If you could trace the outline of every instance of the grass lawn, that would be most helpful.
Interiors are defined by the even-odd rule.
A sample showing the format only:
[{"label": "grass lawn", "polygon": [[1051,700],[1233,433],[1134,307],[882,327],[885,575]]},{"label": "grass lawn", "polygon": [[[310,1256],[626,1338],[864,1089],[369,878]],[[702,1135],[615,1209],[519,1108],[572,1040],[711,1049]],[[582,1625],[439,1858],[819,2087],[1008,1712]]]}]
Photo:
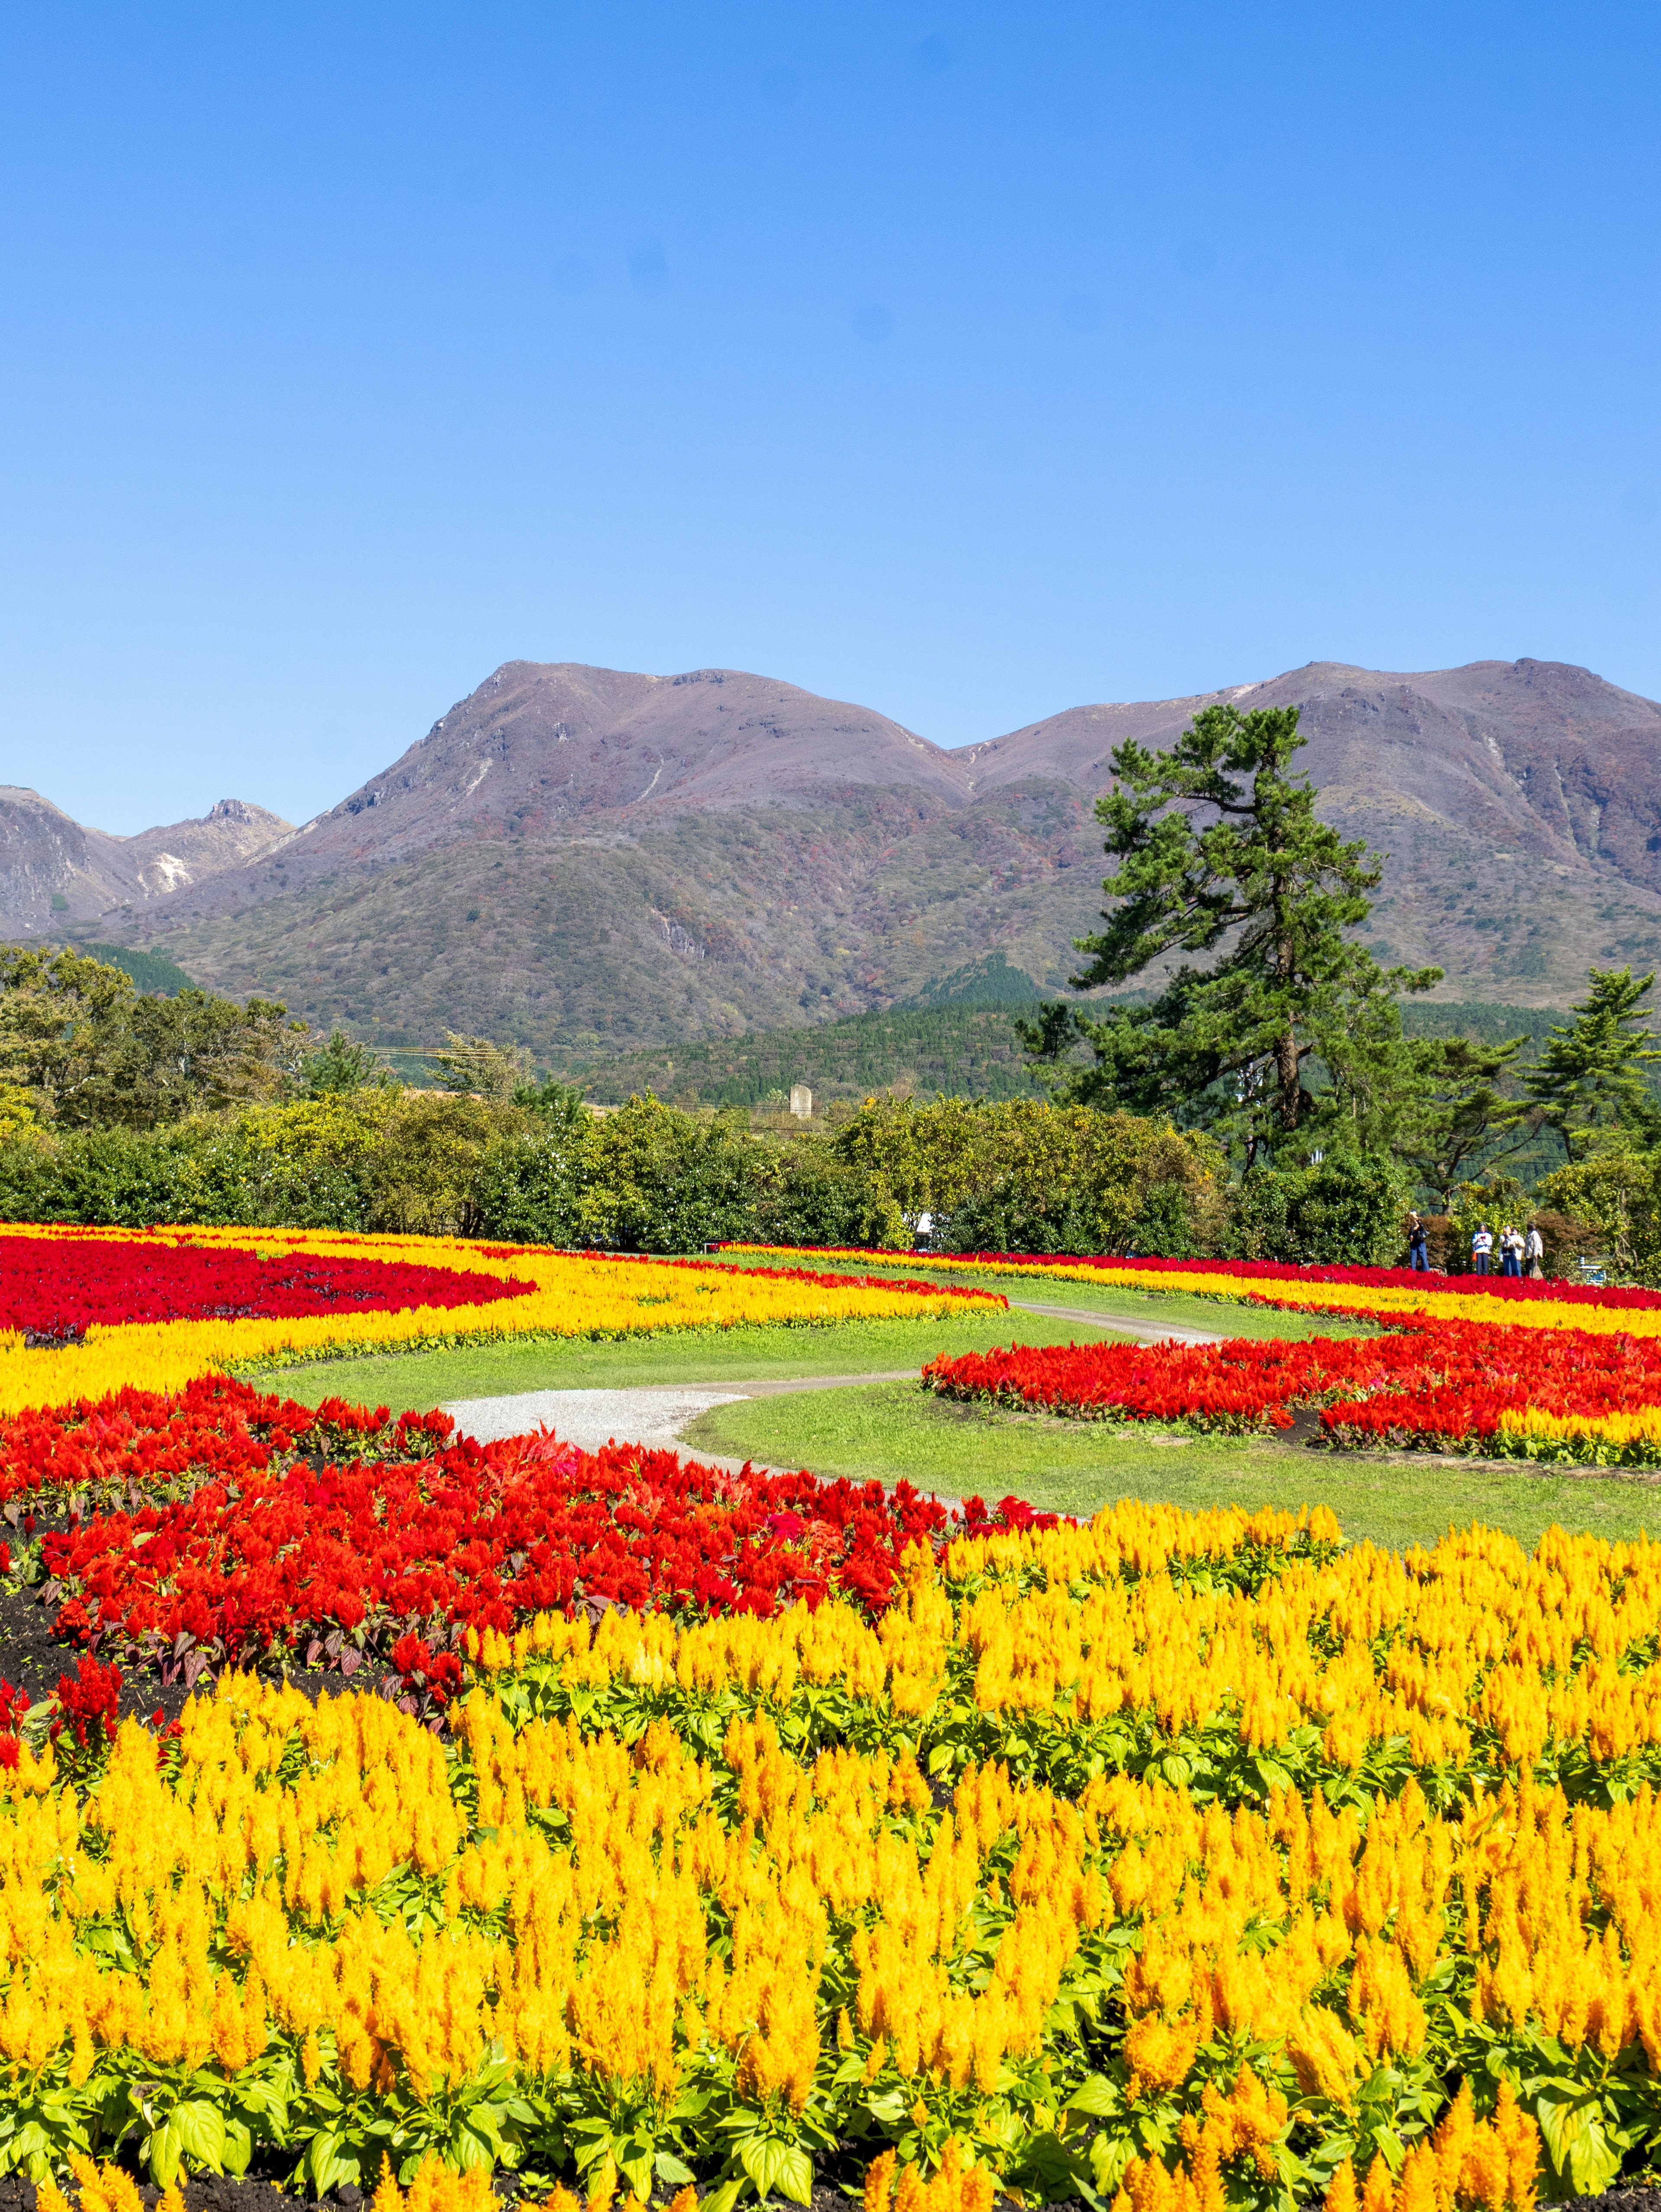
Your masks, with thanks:
[{"label": "grass lawn", "polygon": [[[1163,1321],[1226,1336],[1293,1339],[1373,1333],[1373,1322],[1332,1316],[1283,1311],[1247,1303],[1238,1304],[1178,1293],[1142,1292],[1107,1285],[1039,1276],[1027,1271],[931,1271],[925,1255],[911,1260],[897,1255],[892,1263],[858,1265],[858,1273],[990,1289],[1015,1299],[1074,1309],[1157,1326]],[[776,1261],[727,1255],[736,1264],[758,1267],[781,1264]],[[830,1271],[844,1265],[852,1273],[856,1263],[825,1260],[810,1263]]]},{"label": "grass lawn", "polygon": [[909,1382],[746,1401],[710,1409],[684,1432],[688,1448],[834,1476],[910,1480],[922,1488],[995,1498],[1013,1492],[1044,1509],[1086,1517],[1103,1505],[1128,1497],[1190,1507],[1328,1504],[1348,1536],[1396,1548],[1433,1543],[1451,1527],[1482,1522],[1531,1547],[1551,1523],[1615,1540],[1661,1527],[1661,1494],[1657,1486],[1615,1474],[1498,1469],[1453,1461],[1331,1454],[1254,1439],[1185,1438],[1139,1429],[1009,1414],[936,1399]]},{"label": "grass lawn", "polygon": [[920,1367],[941,1351],[966,1352],[1014,1343],[1043,1344],[1111,1339],[1111,1330],[1013,1310],[973,1311],[945,1319],[859,1321],[813,1327],[770,1326],[680,1332],[620,1340],[557,1340],[338,1359],[253,1375],[248,1379],[310,1406],[330,1395],[399,1411],[449,1401],[542,1390],[891,1372]]}]

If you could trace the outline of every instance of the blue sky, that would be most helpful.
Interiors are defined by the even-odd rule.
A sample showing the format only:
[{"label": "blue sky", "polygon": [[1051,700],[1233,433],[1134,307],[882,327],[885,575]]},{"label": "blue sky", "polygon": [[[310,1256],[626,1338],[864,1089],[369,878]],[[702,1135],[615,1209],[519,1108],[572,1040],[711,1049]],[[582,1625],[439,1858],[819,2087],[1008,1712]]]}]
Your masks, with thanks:
[{"label": "blue sky", "polygon": [[1523,654],[1582,661],[1628,688],[1661,695],[1661,137],[1653,125],[1661,11],[1642,5],[1023,5],[453,4],[84,3],[0,12],[3,779],[34,786],[82,819],[126,832],[240,795],[305,819],[379,769],[505,659],[568,659],[656,671],[741,665],[879,708],[943,744],[970,743],[1085,700],[1164,696],[1263,677],[1318,657],[1404,670]]}]

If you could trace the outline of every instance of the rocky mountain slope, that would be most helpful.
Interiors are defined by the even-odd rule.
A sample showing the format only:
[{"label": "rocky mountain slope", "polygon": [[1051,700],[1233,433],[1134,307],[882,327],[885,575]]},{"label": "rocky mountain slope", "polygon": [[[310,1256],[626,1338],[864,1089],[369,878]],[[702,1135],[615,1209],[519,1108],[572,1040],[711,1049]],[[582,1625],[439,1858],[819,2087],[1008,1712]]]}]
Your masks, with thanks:
[{"label": "rocky mountain slope", "polygon": [[267,810],[234,799],[220,800],[205,817],[122,837],[82,826],[32,789],[0,786],[0,934],[20,939],[86,922],[119,903],[137,907],[192,886],[290,835],[294,826]]},{"label": "rocky mountain slope", "polygon": [[1390,855],[1372,927],[1381,955],[1446,968],[1445,997],[1561,1005],[1579,988],[1588,962],[1661,957],[1661,707],[1562,664],[1523,660],[1409,676],[1323,663],[1238,690],[1156,702],[1079,708],[983,744],[947,752],[880,715],[741,672],[704,670],[666,678],[564,665],[506,664],[390,767],[319,818],[170,892],[126,895],[99,933],[161,948],[206,982],[281,995],[314,1021],[339,1020],[390,1045],[429,1042],[447,1025],[523,1039],[545,1060],[831,1019],[926,996],[932,983],[993,952],[1053,991],[1077,964],[1070,941],[1094,926],[1103,864],[1092,807],[1123,737],[1166,744],[1209,698],[1301,705],[1323,814]]}]

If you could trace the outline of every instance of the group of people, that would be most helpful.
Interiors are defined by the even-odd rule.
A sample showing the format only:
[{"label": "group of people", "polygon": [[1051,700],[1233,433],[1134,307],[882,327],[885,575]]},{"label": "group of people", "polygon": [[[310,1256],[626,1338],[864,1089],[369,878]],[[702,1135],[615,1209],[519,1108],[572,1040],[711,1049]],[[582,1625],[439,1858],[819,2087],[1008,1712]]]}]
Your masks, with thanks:
[{"label": "group of people", "polygon": [[[1544,1243],[1538,1226],[1531,1224],[1525,1235],[1509,1222],[1502,1226],[1498,1240],[1501,1273],[1508,1277],[1528,1276],[1537,1280],[1543,1276]],[[1472,1233],[1470,1243],[1471,1273],[1483,1276],[1490,1274],[1497,1241],[1490,1226],[1482,1222]],[[1429,1269],[1428,1231],[1416,1211],[1409,1216],[1409,1262],[1415,1272]]]}]

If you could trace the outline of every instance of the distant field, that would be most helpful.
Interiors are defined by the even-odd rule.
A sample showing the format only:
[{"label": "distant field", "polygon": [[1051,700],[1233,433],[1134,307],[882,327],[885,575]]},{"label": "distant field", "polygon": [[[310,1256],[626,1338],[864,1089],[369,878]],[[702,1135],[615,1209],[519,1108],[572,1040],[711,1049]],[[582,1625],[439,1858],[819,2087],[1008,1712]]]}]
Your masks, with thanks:
[{"label": "distant field", "polygon": [[[1141,1292],[1109,1285],[1043,1277],[1024,1269],[948,1270],[930,1267],[928,1255],[894,1255],[891,1260],[849,1261],[827,1259],[812,1263],[829,1268],[856,1268],[861,1273],[991,1289],[1022,1304],[1062,1307],[1099,1316],[1103,1327],[1116,1319],[1158,1327],[1163,1323],[1196,1328],[1221,1336],[1302,1340],[1314,1336],[1372,1333],[1372,1322],[1321,1314],[1305,1314],[1169,1292]],[[759,1267],[778,1264],[762,1256],[748,1261],[730,1254],[733,1262]],[[1057,1334],[1065,1333],[1066,1323],[1051,1323]]]},{"label": "distant field", "polygon": [[402,1411],[451,1401],[554,1389],[885,1373],[920,1367],[942,1351],[960,1352],[1008,1345],[1110,1340],[1115,1333],[1105,1326],[1065,1324],[1018,1311],[993,1314],[970,1310],[959,1318],[858,1322],[812,1328],[771,1327],[687,1332],[611,1341],[571,1340],[505,1344],[330,1361],[263,1373],[252,1378],[262,1386],[313,1406],[329,1395]]}]

